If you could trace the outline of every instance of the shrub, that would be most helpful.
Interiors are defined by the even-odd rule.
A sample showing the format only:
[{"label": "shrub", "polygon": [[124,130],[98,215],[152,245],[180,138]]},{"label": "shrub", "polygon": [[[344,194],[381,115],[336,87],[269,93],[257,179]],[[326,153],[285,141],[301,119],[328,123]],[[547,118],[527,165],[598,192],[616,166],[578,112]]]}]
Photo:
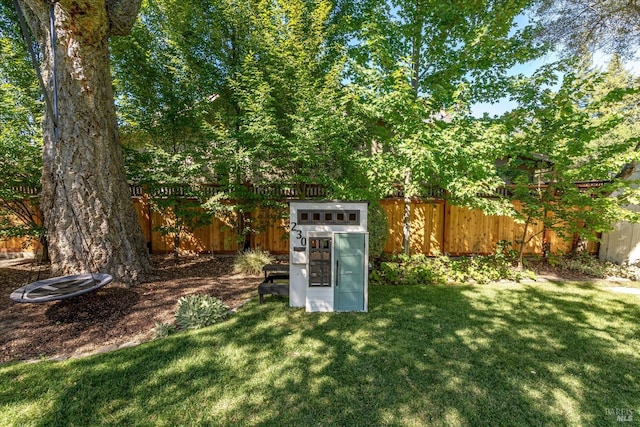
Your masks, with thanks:
[{"label": "shrub", "polygon": [[154,333],[153,340],[165,338],[175,331],[176,328],[174,324],[156,322],[155,327],[152,329],[153,335]]},{"label": "shrub", "polygon": [[379,201],[370,201],[368,208],[368,220],[367,229],[369,233],[369,255],[371,259],[374,259],[380,257],[383,251],[389,232],[388,220],[386,212]]},{"label": "shrub", "polygon": [[400,267],[399,263],[395,262],[382,262],[380,265],[379,270],[377,270],[378,276],[373,276],[373,281],[379,284],[384,284],[395,285],[400,284]]},{"label": "shrub", "polygon": [[554,257],[548,260],[550,265],[554,265],[568,270],[595,277],[604,278],[611,276],[615,276],[637,280],[637,275],[635,269],[620,265],[607,261],[599,259],[596,257],[583,252],[578,254],[568,255],[560,257]]},{"label": "shrub", "polygon": [[488,256],[474,256],[452,259],[447,256],[428,257],[421,254],[411,256],[403,255],[396,255],[389,261],[381,262],[379,269],[370,274],[370,283],[375,284],[398,285],[443,284],[449,282],[455,282],[459,283],[472,281],[476,283],[486,283],[503,279],[518,280],[531,274],[512,268],[516,258],[514,252],[507,249],[510,245],[507,241],[498,245],[496,253]]},{"label": "shrub", "polygon": [[196,329],[212,325],[223,320],[227,317],[229,307],[225,305],[222,301],[209,295],[192,295],[179,298],[175,312],[176,323],[180,329]]},{"label": "shrub", "polygon": [[373,284],[400,285],[440,284],[445,282],[444,268],[442,262],[437,258],[429,258],[423,255],[405,256],[407,255],[397,255],[390,261],[385,261],[380,264],[379,270],[372,272],[369,281]]},{"label": "shrub", "polygon": [[272,263],[276,260],[268,251],[264,251],[260,249],[251,249],[238,255],[234,262],[234,271],[239,273],[252,274],[257,275],[262,273],[263,266]]}]

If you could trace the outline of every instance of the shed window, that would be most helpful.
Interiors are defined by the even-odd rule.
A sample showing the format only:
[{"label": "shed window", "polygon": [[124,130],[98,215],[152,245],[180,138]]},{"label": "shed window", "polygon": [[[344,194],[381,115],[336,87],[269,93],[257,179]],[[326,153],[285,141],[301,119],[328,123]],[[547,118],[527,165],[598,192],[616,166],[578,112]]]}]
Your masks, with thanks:
[{"label": "shed window", "polygon": [[331,287],[331,237],[323,237],[321,238],[310,238],[309,281],[309,287]]},{"label": "shed window", "polygon": [[349,211],[347,215],[348,218],[347,223],[350,224],[355,225],[359,225],[360,223],[359,215],[359,211]]},{"label": "shed window", "polygon": [[298,224],[312,225],[313,224],[325,224],[330,225],[337,224],[360,225],[360,211],[324,210],[298,210]]}]

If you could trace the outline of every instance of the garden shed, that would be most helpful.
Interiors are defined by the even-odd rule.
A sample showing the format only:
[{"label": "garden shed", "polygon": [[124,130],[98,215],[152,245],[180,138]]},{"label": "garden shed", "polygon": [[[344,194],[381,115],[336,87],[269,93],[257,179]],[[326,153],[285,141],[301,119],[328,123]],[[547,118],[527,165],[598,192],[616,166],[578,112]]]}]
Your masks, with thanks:
[{"label": "garden shed", "polygon": [[368,261],[367,202],[322,202],[301,200],[303,201],[290,201],[290,307],[305,307],[307,312],[330,311],[367,311],[368,289]]}]

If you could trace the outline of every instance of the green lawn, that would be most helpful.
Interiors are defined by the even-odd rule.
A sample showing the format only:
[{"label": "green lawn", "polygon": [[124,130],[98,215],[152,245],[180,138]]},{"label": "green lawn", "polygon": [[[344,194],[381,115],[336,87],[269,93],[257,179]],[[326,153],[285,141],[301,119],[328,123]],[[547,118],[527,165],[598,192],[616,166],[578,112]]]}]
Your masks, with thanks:
[{"label": "green lawn", "polygon": [[[420,287],[370,287],[370,313],[311,313],[289,308],[285,299],[267,297],[267,303],[261,306],[253,300],[227,323],[108,354],[62,362],[22,363],[0,366],[0,425],[79,425],[214,425],[332,426],[337,425],[474,425],[640,425],[640,296],[610,293],[595,286],[550,283],[526,285],[500,284],[478,286]],[[632,422],[620,422],[615,414],[633,417]]]}]

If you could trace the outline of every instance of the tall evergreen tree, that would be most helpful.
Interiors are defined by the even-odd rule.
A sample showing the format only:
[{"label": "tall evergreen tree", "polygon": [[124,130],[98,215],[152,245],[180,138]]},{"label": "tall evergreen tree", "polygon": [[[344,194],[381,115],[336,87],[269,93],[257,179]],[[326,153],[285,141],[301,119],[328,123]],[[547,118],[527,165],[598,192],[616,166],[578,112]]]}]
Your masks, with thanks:
[{"label": "tall evergreen tree", "polygon": [[625,1],[613,0],[603,1],[581,0],[539,0],[534,2],[536,15],[543,26],[537,36],[542,40],[559,48],[565,54],[571,56],[580,56],[586,53],[601,50],[610,53],[617,53],[627,57],[632,57],[638,55],[638,44],[640,40],[640,4],[635,1]]}]

